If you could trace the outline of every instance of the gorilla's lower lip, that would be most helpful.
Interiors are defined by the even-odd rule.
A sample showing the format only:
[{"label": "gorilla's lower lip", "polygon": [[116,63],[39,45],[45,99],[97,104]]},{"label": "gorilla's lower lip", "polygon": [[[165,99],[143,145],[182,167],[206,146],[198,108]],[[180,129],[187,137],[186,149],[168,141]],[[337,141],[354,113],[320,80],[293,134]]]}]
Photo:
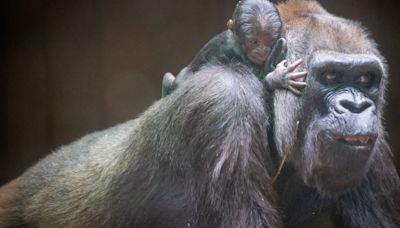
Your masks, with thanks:
[{"label": "gorilla's lower lip", "polygon": [[349,144],[354,145],[366,145],[371,143],[372,142],[372,138],[369,136],[346,136],[342,138],[337,138],[336,140],[342,141]]}]

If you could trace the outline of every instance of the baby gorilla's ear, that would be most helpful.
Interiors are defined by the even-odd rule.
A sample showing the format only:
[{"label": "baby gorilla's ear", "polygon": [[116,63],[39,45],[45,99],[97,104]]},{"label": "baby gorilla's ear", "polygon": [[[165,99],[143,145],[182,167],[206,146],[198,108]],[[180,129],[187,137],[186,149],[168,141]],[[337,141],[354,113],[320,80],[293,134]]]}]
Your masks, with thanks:
[{"label": "baby gorilla's ear", "polygon": [[227,24],[227,29],[233,32],[234,28],[234,23],[232,19],[230,19],[228,20],[226,26]]}]

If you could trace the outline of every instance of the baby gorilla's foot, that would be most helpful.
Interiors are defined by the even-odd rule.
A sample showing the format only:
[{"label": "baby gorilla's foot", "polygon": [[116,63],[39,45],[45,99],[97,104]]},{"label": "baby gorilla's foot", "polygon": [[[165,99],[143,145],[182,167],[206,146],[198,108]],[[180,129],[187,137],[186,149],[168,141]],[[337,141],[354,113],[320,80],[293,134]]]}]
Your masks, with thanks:
[{"label": "baby gorilla's foot", "polygon": [[162,97],[164,97],[170,94],[174,89],[175,76],[172,73],[168,72],[164,74],[162,84]]}]

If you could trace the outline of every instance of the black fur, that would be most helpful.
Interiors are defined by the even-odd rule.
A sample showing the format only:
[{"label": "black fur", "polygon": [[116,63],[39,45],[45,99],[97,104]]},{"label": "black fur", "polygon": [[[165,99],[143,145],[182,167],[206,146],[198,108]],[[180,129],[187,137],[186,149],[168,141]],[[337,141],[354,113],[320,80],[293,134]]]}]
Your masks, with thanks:
[{"label": "black fur", "polygon": [[[69,146],[63,147],[39,163],[14,182],[0,189],[0,226],[34,225],[41,227],[194,227],[202,228],[227,227],[298,227],[379,227],[392,228],[400,226],[400,181],[393,164],[390,150],[386,142],[382,119],[387,72],[384,60],[373,42],[358,24],[329,14],[315,2],[292,0],[278,6],[287,29],[288,53],[289,60],[303,58],[305,63],[302,67],[308,71],[307,86],[300,98],[287,91],[274,91],[272,110],[266,105],[271,96],[266,94],[262,84],[246,66],[234,64],[226,66],[207,66],[186,81],[172,94],[157,102],[138,118],[110,129],[87,136]],[[369,136],[368,145],[355,146],[343,143],[348,135]],[[273,184],[272,178],[280,162],[284,162],[284,168]],[[367,84],[358,79],[366,73],[372,76]],[[333,80],[327,74],[339,75]],[[274,118],[268,119],[272,111]]]},{"label": "black fur", "polygon": [[90,135],[77,142],[54,153],[30,170],[24,179],[17,198],[13,203],[22,209],[13,211],[13,216],[24,223],[48,227],[280,227],[280,219],[274,205],[274,196],[270,174],[267,168],[272,166],[266,142],[268,125],[267,112],[264,102],[264,92],[262,84],[245,66],[236,65],[228,67],[208,67],[195,75],[173,94],[157,102],[139,118],[108,130]]},{"label": "black fur", "polygon": [[[264,104],[262,86],[248,69],[233,67],[236,72],[226,68],[209,69],[196,76],[183,88],[164,100],[144,114],[140,137],[134,137],[129,151],[136,151],[138,164],[113,181],[114,193],[109,202],[113,218],[120,218],[111,220],[110,227],[260,227],[279,227],[279,218],[272,204],[273,196],[271,182],[267,167],[271,167],[269,155],[266,145],[268,121]],[[128,220],[122,218],[134,218]],[[153,132],[156,128],[158,133]]]}]

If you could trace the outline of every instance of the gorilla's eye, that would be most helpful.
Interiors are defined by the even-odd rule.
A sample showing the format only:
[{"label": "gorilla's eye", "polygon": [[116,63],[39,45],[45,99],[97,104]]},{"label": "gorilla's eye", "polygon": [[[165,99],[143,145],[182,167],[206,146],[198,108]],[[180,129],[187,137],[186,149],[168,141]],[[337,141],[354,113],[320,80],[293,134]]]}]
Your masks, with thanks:
[{"label": "gorilla's eye", "polygon": [[325,72],[321,75],[321,79],[323,83],[334,83],[339,81],[340,79],[340,75],[338,73],[334,72]]},{"label": "gorilla's eye", "polygon": [[372,83],[373,79],[374,76],[372,74],[368,73],[367,73],[365,74],[364,74],[358,77],[357,82],[358,82],[363,85],[366,86],[370,85]]},{"label": "gorilla's eye", "polygon": [[326,73],[324,76],[324,79],[327,81],[333,81],[338,77],[335,75],[330,73]]}]

